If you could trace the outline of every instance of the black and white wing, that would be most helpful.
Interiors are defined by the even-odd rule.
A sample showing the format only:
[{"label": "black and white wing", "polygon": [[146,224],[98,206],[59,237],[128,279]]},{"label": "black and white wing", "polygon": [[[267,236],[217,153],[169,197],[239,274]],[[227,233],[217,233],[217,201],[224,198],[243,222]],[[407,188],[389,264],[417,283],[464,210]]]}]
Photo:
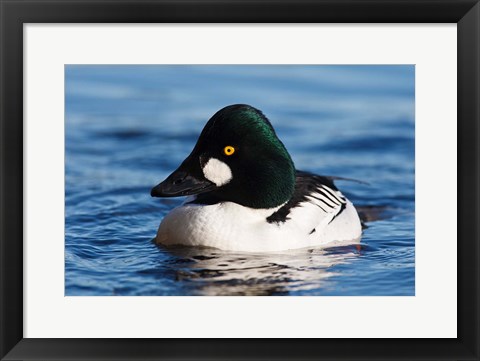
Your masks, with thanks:
[{"label": "black and white wing", "polygon": [[275,223],[279,224],[293,221],[299,224],[304,231],[309,232],[314,232],[319,227],[326,226],[344,211],[347,204],[347,200],[337,188],[329,177],[321,176],[301,171],[297,171],[296,178],[296,185],[294,194],[288,202],[274,213],[267,218],[268,223]]}]

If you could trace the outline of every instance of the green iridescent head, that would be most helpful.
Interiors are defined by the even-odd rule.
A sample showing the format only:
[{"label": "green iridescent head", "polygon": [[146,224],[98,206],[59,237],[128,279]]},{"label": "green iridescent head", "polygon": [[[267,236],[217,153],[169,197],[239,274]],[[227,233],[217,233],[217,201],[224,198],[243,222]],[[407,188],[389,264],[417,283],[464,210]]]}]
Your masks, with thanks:
[{"label": "green iridescent head", "polygon": [[277,136],[271,124],[261,111],[248,105],[239,104],[227,106],[215,113],[205,126],[193,150],[177,170],[164,181],[152,190],[152,196],[173,196],[198,194],[197,202],[213,203],[229,201],[253,208],[271,208],[281,205],[291,198],[295,185],[295,168],[292,160],[284,145]]}]

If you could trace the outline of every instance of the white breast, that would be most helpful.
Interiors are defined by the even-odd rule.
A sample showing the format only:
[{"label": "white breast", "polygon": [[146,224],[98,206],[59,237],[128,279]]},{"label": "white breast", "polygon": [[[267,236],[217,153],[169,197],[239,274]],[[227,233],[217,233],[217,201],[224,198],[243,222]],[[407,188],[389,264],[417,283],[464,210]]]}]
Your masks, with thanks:
[{"label": "white breast", "polygon": [[361,236],[361,225],[357,212],[352,204],[346,199],[346,208],[332,220],[333,216],[323,211],[313,203],[306,202],[291,211],[288,219],[282,223],[267,223],[265,219],[279,208],[259,210],[241,206],[235,203],[227,202],[211,205],[185,204],[172,210],[162,221],[157,233],[156,243],[166,245],[182,245],[212,247],[232,251],[257,252],[268,252],[317,246],[332,245],[336,242],[358,242]]}]

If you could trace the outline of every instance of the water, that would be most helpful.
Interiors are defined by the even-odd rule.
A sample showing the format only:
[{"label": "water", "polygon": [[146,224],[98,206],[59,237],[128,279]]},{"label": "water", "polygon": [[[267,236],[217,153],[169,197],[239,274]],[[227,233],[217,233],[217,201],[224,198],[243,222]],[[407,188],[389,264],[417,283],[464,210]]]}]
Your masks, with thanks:
[{"label": "water", "polygon": [[[65,69],[66,92],[66,142],[65,295],[415,295],[414,182],[414,66],[85,66],[69,65]],[[150,189],[173,171],[190,152],[204,124],[218,109],[233,103],[248,103],[264,111],[292,156],[297,168],[321,174],[354,178],[367,182],[370,186],[337,180],[337,185],[360,210],[367,226],[360,245],[321,249],[309,249],[269,254],[232,253],[211,249],[164,249],[151,243],[162,217],[183,200],[150,198]]]}]

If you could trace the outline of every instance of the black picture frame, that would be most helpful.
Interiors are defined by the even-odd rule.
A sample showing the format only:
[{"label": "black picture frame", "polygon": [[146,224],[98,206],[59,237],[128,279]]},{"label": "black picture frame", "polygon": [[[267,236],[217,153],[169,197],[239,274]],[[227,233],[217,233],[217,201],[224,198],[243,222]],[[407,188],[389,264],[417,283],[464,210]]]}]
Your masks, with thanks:
[{"label": "black picture frame", "polygon": [[[226,1],[222,0],[124,0],[116,1],[63,0],[0,0],[1,22],[1,100],[0,227],[0,357],[4,360],[123,360],[127,359],[142,360],[207,360],[226,359],[239,360],[330,359],[371,360],[479,360],[479,202],[479,141],[480,7],[479,0],[299,0]],[[29,339],[23,338],[23,116],[23,25],[27,23],[138,23],[144,23],[341,23],[456,23],[458,40],[458,231],[458,337],[454,339]]]}]

